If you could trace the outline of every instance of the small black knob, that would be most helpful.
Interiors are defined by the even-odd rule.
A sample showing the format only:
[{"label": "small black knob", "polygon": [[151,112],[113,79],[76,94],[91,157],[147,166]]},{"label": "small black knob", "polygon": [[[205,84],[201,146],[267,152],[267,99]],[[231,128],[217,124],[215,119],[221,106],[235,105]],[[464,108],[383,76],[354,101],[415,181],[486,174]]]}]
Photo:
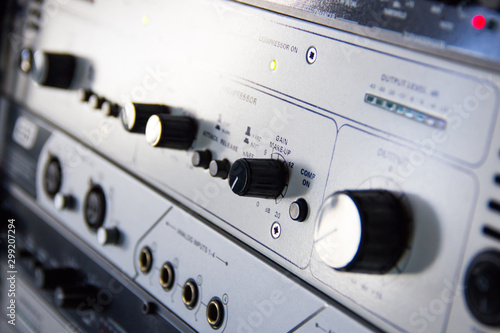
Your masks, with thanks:
[{"label": "small black knob", "polygon": [[44,268],[41,266],[37,266],[35,269],[35,284],[38,288],[52,290],[59,286],[69,286],[78,284],[82,278],[78,270],[71,268]]},{"label": "small black knob", "polygon": [[89,97],[89,98],[88,102],[90,107],[93,109],[98,110],[96,109],[101,109],[102,106],[105,100],[105,98],[99,96],[94,93]]},{"label": "small black knob", "polygon": [[61,211],[64,209],[71,209],[75,208],[76,202],[76,200],[74,196],[70,194],[64,194],[60,192],[59,192],[55,195],[54,200],[54,205],[57,210]]},{"label": "small black knob", "polygon": [[170,108],[164,105],[154,104],[150,104],[134,103],[128,102],[130,103],[125,104],[121,112],[121,117],[123,125],[126,130],[130,132],[139,133],[145,133],[147,123],[149,119],[152,115],[159,114],[170,113]]},{"label": "small black knob", "polygon": [[194,120],[187,116],[180,116],[165,114],[155,114],[150,117],[147,123],[145,132],[146,136],[146,140],[152,147],[160,147],[173,149],[186,150],[192,145],[196,132],[196,124]]},{"label": "small black knob", "polygon": [[62,287],[57,287],[54,294],[54,301],[57,307],[72,309],[76,309],[83,304],[87,304],[89,298],[94,298],[97,296],[98,290],[96,287],[89,285],[82,285],[84,286]]},{"label": "small black knob", "polygon": [[84,88],[80,89],[78,93],[79,95],[79,100],[82,102],[88,102],[90,98],[93,94],[93,92],[89,89],[82,89]]},{"label": "small black knob", "polygon": [[212,177],[222,178],[223,179],[227,179],[231,167],[230,162],[226,159],[222,160],[212,160],[209,164],[209,172]]},{"label": "small black knob", "polygon": [[197,167],[201,167],[207,170],[212,159],[212,154],[210,150],[206,150],[202,151],[198,150],[193,153],[192,158],[192,162],[193,166]]},{"label": "small black knob", "polygon": [[118,117],[120,113],[120,107],[118,104],[105,100],[102,105],[101,108],[102,111],[105,116]]},{"label": "small black knob", "polygon": [[33,80],[41,85],[56,88],[68,89],[72,87],[77,65],[77,58],[71,54],[49,53],[40,51],[36,51],[33,56],[31,72]]},{"label": "small black knob", "polygon": [[500,327],[500,252],[493,250],[480,253],[471,263],[466,274],[464,291],[467,304],[471,312],[477,320],[485,325],[496,327]]},{"label": "small black knob", "polygon": [[87,194],[85,199],[84,206],[84,215],[85,221],[90,229],[93,231],[95,231],[103,225],[105,217],[106,211],[106,198],[103,189],[98,185],[93,185]]},{"label": "small black knob", "polygon": [[326,199],[321,208],[319,213],[314,236],[314,243],[316,252],[324,263],[337,270],[342,271],[381,274],[386,272],[393,268],[404,252],[408,243],[410,228],[411,216],[408,207],[402,199],[389,191],[381,190],[353,190],[337,192]]},{"label": "small black knob", "polygon": [[115,227],[109,228],[100,227],[97,231],[97,240],[99,244],[103,246],[106,245],[118,244],[120,239],[120,233],[119,229]]},{"label": "small black knob", "polygon": [[244,159],[236,160],[231,167],[229,175],[229,185],[234,193],[241,196],[257,197],[262,198],[276,198],[282,193],[287,181],[287,169],[283,162],[272,159]]}]

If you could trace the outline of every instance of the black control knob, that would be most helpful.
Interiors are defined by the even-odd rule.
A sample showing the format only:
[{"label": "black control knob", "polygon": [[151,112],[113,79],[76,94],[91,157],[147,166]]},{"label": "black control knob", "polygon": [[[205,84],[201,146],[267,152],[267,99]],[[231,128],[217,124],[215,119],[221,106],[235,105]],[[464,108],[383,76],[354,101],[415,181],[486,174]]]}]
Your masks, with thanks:
[{"label": "black control knob", "polygon": [[92,231],[96,231],[100,227],[103,225],[106,213],[106,198],[103,189],[98,185],[93,185],[87,194],[85,199],[84,206],[84,219],[88,226]]},{"label": "black control knob", "polygon": [[106,245],[111,245],[118,244],[120,240],[120,233],[119,229],[115,227],[109,228],[100,227],[97,231],[97,240],[99,244],[103,246]]},{"label": "black control knob", "polygon": [[54,294],[54,301],[57,307],[72,309],[76,309],[83,304],[87,304],[89,298],[92,299],[97,296],[98,290],[96,287],[89,285],[82,285],[84,286],[62,287],[57,287]]},{"label": "black control knob", "polygon": [[232,164],[229,174],[229,185],[234,193],[241,196],[257,197],[262,198],[276,198],[282,193],[287,181],[288,172],[286,167],[283,162],[272,159],[248,159],[244,158],[236,161]]},{"label": "black control knob", "polygon": [[203,169],[208,169],[211,161],[212,159],[212,154],[210,150],[206,150],[202,151],[198,150],[193,153],[192,158],[192,162],[193,166],[198,167],[205,168]]},{"label": "black control knob", "polygon": [[64,209],[71,209],[75,208],[76,204],[76,200],[74,196],[70,194],[64,194],[60,192],[55,195],[54,200],[54,205],[57,210],[61,211]]},{"label": "black control knob", "polygon": [[212,177],[215,177],[225,179],[228,177],[231,165],[229,161],[226,159],[222,159],[224,160],[212,160],[209,164],[209,172]]},{"label": "black control knob", "polygon": [[325,200],[320,210],[318,217],[314,235],[314,245],[316,252],[324,263],[337,270],[342,271],[383,274],[394,267],[404,252],[408,242],[411,218],[408,207],[403,201],[391,192],[383,190],[358,190],[337,192]]},{"label": "black control knob", "polygon": [[107,116],[114,117],[118,117],[120,113],[120,107],[118,104],[105,100],[102,104],[101,109],[104,115]]},{"label": "black control knob", "polygon": [[75,285],[79,283],[82,277],[78,270],[71,268],[44,268],[41,266],[37,266],[34,273],[35,275],[35,285],[39,288],[52,290],[59,286],[70,286]]},{"label": "black control knob", "polygon": [[126,103],[121,111],[121,119],[124,127],[127,131],[137,133],[145,133],[147,123],[149,119],[152,115],[159,114],[170,113],[170,108],[164,105],[154,104],[150,104],[134,103],[128,102],[130,103]]},{"label": "black control knob", "polygon": [[62,184],[62,169],[60,161],[57,157],[51,156],[49,160],[45,169],[43,185],[45,191],[48,196],[52,198],[59,192]]},{"label": "black control knob", "polygon": [[79,95],[79,100],[82,102],[88,102],[90,98],[93,94],[93,93],[90,89],[86,89],[82,88],[83,89],[80,89],[78,93]]},{"label": "black control knob", "polygon": [[74,56],[69,54],[49,53],[41,51],[36,51],[33,56],[33,59],[31,67],[31,73],[33,80],[41,85],[57,88],[68,89],[72,87],[77,65],[77,58]]},{"label": "black control knob", "polygon": [[467,304],[471,312],[478,321],[486,325],[496,327],[500,327],[500,252],[492,250],[480,254],[474,259],[470,265],[466,274],[464,291]]},{"label": "black control knob", "polygon": [[150,117],[147,123],[145,132],[146,136],[146,140],[151,146],[156,147],[185,150],[189,148],[192,144],[196,133],[196,124],[194,120],[187,116],[180,116],[165,114],[158,114]]},{"label": "black control knob", "polygon": [[90,107],[95,110],[100,109],[105,101],[105,98],[101,97],[94,93],[89,97],[89,98],[88,102]]}]

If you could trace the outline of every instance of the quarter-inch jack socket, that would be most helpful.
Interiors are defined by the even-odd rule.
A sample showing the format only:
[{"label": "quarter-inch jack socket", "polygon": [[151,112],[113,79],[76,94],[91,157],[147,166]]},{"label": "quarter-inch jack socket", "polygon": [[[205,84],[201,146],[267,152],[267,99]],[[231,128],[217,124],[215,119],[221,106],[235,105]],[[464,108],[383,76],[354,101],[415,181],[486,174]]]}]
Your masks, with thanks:
[{"label": "quarter-inch jack socket", "polygon": [[173,267],[171,263],[169,262],[165,262],[167,263],[164,263],[160,270],[160,283],[163,288],[164,289],[168,291],[171,290],[174,285],[175,277],[175,272]]},{"label": "quarter-inch jack socket", "polygon": [[208,304],[206,310],[206,317],[208,322],[213,329],[219,329],[221,326],[223,322],[224,318],[224,309],[223,305],[221,301],[218,297],[213,297]]},{"label": "quarter-inch jack socket", "polygon": [[186,306],[188,309],[192,309],[196,306],[198,299],[198,287],[193,279],[188,279],[185,283],[183,287],[182,294],[182,298],[183,302]]},{"label": "quarter-inch jack socket", "polygon": [[147,273],[151,270],[153,262],[153,256],[150,248],[146,246],[141,249],[141,250],[139,254],[138,262],[139,268],[140,269],[142,273]]}]

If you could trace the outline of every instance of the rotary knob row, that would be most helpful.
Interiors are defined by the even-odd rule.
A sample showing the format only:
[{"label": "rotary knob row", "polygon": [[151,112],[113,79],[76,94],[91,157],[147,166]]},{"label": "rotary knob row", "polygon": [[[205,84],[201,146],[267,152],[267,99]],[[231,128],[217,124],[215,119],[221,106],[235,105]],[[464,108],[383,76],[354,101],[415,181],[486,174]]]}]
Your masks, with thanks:
[{"label": "rotary knob row", "polygon": [[197,128],[196,122],[191,117],[178,115],[171,115],[169,106],[154,104],[132,103],[127,103],[122,110],[121,115],[123,125],[126,130],[133,133],[145,134],[146,140],[151,146],[156,147],[184,150],[189,148],[194,140]]},{"label": "rotary knob row", "polygon": [[80,89],[79,96],[80,101],[88,103],[91,108],[95,110],[99,110],[100,109],[105,116],[118,117],[120,114],[120,106],[116,103],[109,100],[104,97],[100,96],[91,90],[89,89]]}]

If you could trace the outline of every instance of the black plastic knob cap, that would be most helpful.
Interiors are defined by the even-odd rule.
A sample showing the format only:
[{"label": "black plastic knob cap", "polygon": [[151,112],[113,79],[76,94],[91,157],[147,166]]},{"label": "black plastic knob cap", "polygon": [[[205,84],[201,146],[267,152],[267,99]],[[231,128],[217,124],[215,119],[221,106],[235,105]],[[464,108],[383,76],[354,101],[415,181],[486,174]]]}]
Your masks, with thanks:
[{"label": "black plastic knob cap", "polygon": [[36,51],[33,56],[33,59],[31,67],[31,74],[34,81],[41,85],[56,88],[67,89],[71,88],[75,74],[77,65],[77,58],[74,56],[69,54],[49,53],[40,51]]},{"label": "black plastic knob cap", "polygon": [[38,288],[52,290],[59,286],[69,286],[78,284],[81,280],[81,276],[77,269],[69,268],[44,268],[41,266],[37,266],[35,269],[35,283]]},{"label": "black plastic knob cap", "polygon": [[78,93],[79,95],[79,100],[82,102],[88,102],[90,98],[94,93],[89,89],[81,88]]},{"label": "black plastic knob cap", "polygon": [[77,309],[83,303],[85,305],[89,298],[94,298],[97,296],[98,290],[96,287],[89,285],[82,285],[84,286],[68,287],[57,287],[54,293],[54,302],[56,306],[63,308],[73,309]]},{"label": "black plastic knob cap", "polygon": [[157,114],[151,116],[147,123],[145,132],[146,136],[146,140],[152,147],[160,147],[173,149],[186,150],[192,145],[196,132],[196,124],[194,120],[187,116],[180,116],[165,114]]},{"label": "black plastic knob cap", "polygon": [[109,228],[100,227],[97,231],[97,239],[98,243],[102,246],[107,245],[115,245],[119,243],[120,241],[121,233],[119,229],[115,227]]},{"label": "black plastic knob cap", "polygon": [[90,107],[95,110],[101,109],[102,106],[105,101],[105,98],[103,97],[98,96],[98,95],[94,93],[89,97],[88,102]]},{"label": "black plastic knob cap", "polygon": [[105,100],[102,104],[101,108],[103,115],[107,116],[108,117],[118,117],[120,113],[120,107],[118,104]]},{"label": "black plastic knob cap", "polygon": [[76,205],[76,199],[73,195],[69,194],[66,194],[59,192],[54,196],[54,207],[59,211],[61,211],[65,209],[74,209]]},{"label": "black plastic knob cap", "polygon": [[402,199],[391,192],[384,190],[354,190],[337,192],[325,200],[319,213],[315,233],[315,249],[324,263],[337,270],[342,271],[378,274],[386,273],[395,266],[405,250],[409,240],[411,217],[409,209]]},{"label": "black plastic knob cap", "polygon": [[198,167],[205,168],[203,169],[208,169],[211,161],[212,159],[212,154],[210,150],[206,150],[202,151],[198,150],[193,153],[192,160],[192,162],[193,166]]},{"label": "black plastic knob cap", "polygon": [[224,160],[212,160],[209,164],[209,172],[212,177],[220,178],[225,179],[228,177],[231,165],[229,161],[226,159],[222,159]]},{"label": "black plastic knob cap", "polygon": [[229,174],[229,185],[234,193],[241,196],[265,198],[276,198],[282,193],[287,181],[288,172],[286,167],[283,162],[272,159],[244,159],[236,160],[231,167]]},{"label": "black plastic knob cap", "polygon": [[121,117],[122,123],[124,127],[127,131],[136,133],[140,133],[144,134],[146,129],[146,125],[149,119],[152,115],[169,113],[170,111],[169,107],[164,105],[154,104],[132,103],[130,102],[125,104],[121,111]]}]

